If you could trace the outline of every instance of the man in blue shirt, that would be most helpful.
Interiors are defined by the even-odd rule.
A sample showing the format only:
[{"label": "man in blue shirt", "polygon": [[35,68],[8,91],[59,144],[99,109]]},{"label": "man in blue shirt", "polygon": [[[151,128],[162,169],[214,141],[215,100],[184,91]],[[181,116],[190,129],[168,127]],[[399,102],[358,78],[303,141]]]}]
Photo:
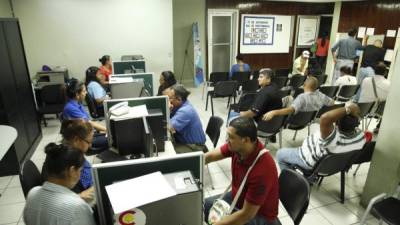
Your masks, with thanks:
[{"label": "man in blue shirt", "polygon": [[240,54],[236,56],[236,58],[237,64],[234,64],[231,68],[229,75],[229,78],[232,78],[233,73],[236,72],[250,72],[250,66],[243,61],[243,56]]},{"label": "man in blue shirt", "polygon": [[169,90],[165,91],[169,98],[170,103],[171,115],[171,125],[170,130],[173,134],[175,139],[175,149],[177,153],[181,153],[195,151],[204,151],[206,148],[204,144],[206,140],[205,134],[203,130],[201,122],[198,114],[187,98],[190,92],[181,85],[173,85]]}]

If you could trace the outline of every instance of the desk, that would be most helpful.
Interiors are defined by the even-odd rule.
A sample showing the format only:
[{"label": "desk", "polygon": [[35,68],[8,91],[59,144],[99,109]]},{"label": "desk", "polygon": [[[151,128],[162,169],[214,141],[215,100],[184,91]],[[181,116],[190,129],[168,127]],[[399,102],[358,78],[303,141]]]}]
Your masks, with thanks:
[{"label": "desk", "polygon": [[2,159],[14,142],[17,137],[17,131],[15,128],[8,126],[4,125],[0,125],[0,160]]}]

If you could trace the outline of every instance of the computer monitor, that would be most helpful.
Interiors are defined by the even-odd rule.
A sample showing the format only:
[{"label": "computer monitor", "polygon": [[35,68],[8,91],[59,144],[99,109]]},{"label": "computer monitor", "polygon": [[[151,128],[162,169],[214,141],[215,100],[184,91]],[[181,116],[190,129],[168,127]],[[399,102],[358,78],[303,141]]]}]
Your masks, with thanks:
[{"label": "computer monitor", "polygon": [[111,120],[110,123],[111,132],[113,143],[112,141],[112,146],[117,149],[119,154],[123,156],[131,156],[131,158],[152,157],[154,150],[153,151],[154,140],[153,135],[147,121],[146,117],[141,117],[139,118],[135,118],[120,120]]},{"label": "computer monitor", "polygon": [[144,80],[142,79],[132,79],[132,82],[110,82],[111,92],[112,99],[131,98],[139,97],[142,95],[142,91],[144,87]]}]

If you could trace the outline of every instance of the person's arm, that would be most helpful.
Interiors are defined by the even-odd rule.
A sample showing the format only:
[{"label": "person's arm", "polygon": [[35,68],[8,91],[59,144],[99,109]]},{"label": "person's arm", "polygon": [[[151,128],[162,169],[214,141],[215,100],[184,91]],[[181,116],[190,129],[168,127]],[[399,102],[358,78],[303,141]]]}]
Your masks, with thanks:
[{"label": "person's arm", "polygon": [[255,217],[260,207],[259,205],[255,205],[245,200],[242,209],[239,210],[230,215],[226,216],[220,221],[216,223],[213,224],[215,225],[242,225],[248,223],[251,219]]},{"label": "person's arm", "polygon": [[264,89],[258,92],[255,100],[252,106],[249,110],[240,112],[240,116],[242,117],[246,117],[253,118],[258,115],[260,115],[260,111],[265,107],[265,105],[270,99],[268,92],[264,91],[263,91]]},{"label": "person's arm", "polygon": [[321,138],[324,139],[328,137],[332,132],[334,129],[334,123],[338,120],[346,115],[346,111],[347,109],[348,113],[354,116],[358,117],[359,115],[359,109],[357,105],[353,103],[351,103],[347,106],[343,107],[329,111],[323,114],[320,119],[320,128]]},{"label": "person's arm", "polygon": [[264,115],[262,119],[267,121],[272,119],[273,117],[278,116],[284,115],[288,115],[295,112],[295,108],[291,106],[289,107],[277,110],[273,110],[266,113]]},{"label": "person's arm", "polygon": [[340,40],[334,44],[331,49],[333,60],[335,64],[337,60],[336,51],[339,45],[340,41]]},{"label": "person's arm", "polygon": [[85,190],[80,193],[79,194],[80,197],[87,202],[92,201],[94,198],[94,188],[93,186]]},{"label": "person's arm", "polygon": [[240,116],[243,117],[247,117],[252,118],[256,116],[256,113],[251,110],[246,110],[248,111],[244,111],[240,112]]},{"label": "person's arm", "polygon": [[217,148],[217,149],[210,151],[205,154],[205,164],[207,164],[213,162],[218,161],[226,157],[222,154],[222,153],[220,148]]},{"label": "person's arm", "polygon": [[96,122],[88,120],[90,121],[88,121],[92,126],[92,127],[98,131],[103,132],[107,131],[106,130],[106,127],[105,127],[102,125]]}]

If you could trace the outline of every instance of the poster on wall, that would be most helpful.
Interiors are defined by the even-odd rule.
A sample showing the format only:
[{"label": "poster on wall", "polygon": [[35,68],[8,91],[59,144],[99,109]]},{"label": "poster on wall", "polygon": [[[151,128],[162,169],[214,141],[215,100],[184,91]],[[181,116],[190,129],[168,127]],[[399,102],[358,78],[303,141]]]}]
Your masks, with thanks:
[{"label": "poster on wall", "polygon": [[204,82],[204,75],[203,64],[201,56],[201,47],[199,31],[198,24],[196,21],[192,26],[192,31],[194,47],[194,73],[195,71],[194,82],[196,88]]},{"label": "poster on wall", "polygon": [[290,34],[291,16],[266,15],[252,14],[242,14],[240,49],[240,52],[245,54],[248,53],[288,53],[289,51]]},{"label": "poster on wall", "polygon": [[319,21],[318,18],[303,18],[299,17],[298,34],[297,42],[297,46],[302,47],[311,46],[317,38]]}]

